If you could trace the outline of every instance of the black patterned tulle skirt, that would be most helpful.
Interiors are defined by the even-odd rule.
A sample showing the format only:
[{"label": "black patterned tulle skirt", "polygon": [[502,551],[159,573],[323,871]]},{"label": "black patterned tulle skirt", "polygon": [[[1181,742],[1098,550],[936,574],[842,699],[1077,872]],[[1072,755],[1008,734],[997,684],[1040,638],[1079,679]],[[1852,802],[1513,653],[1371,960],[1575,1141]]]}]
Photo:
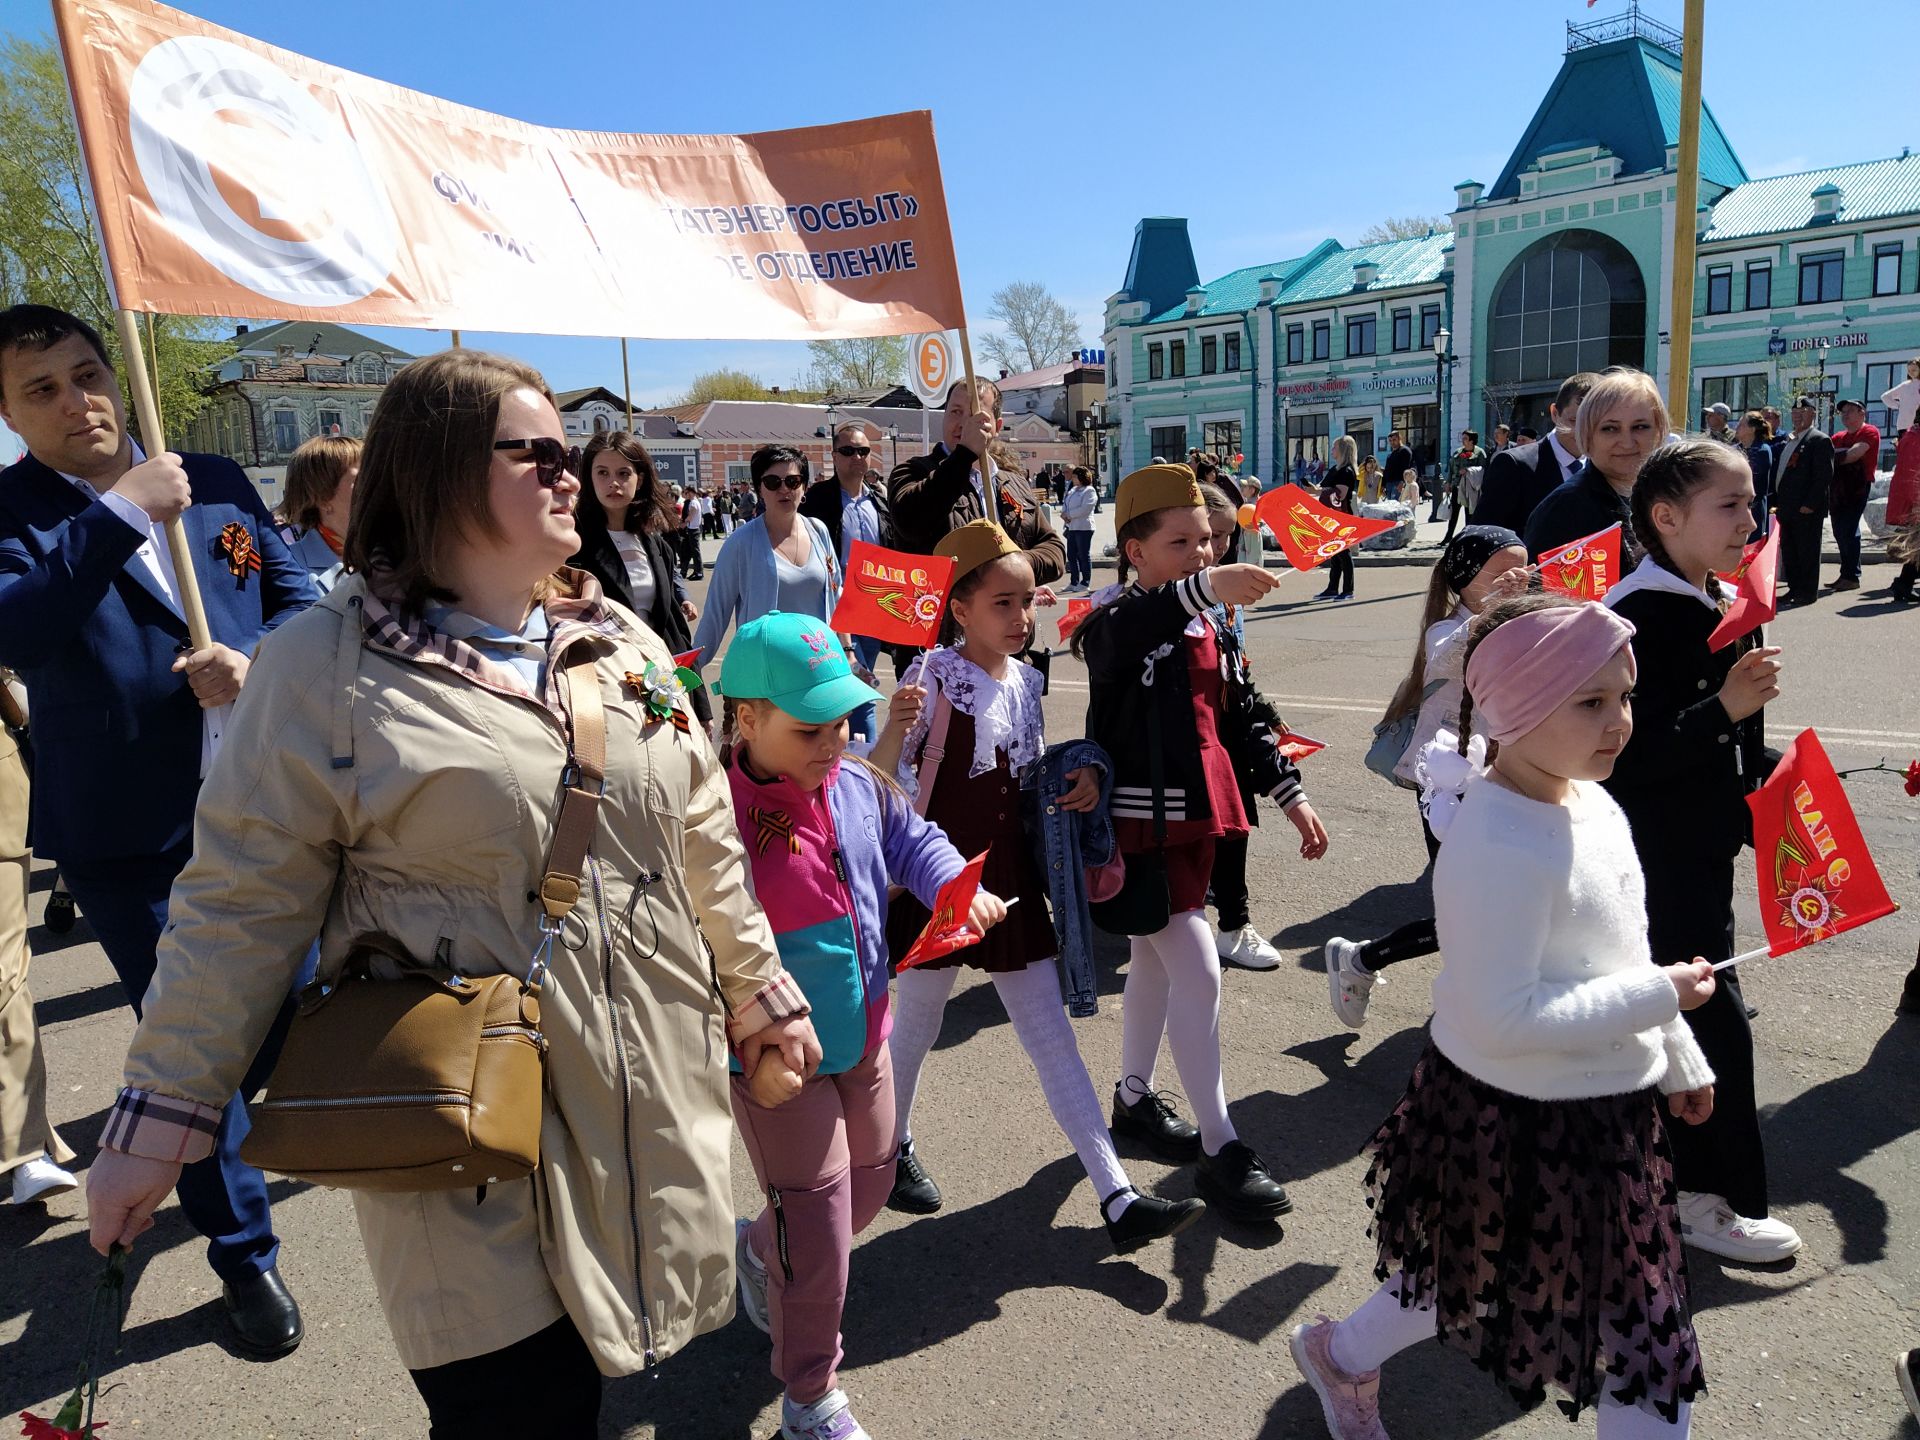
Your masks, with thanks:
[{"label": "black patterned tulle skirt", "polygon": [[1656,1092],[1564,1101],[1532,1101],[1478,1081],[1451,1062],[1429,1041],[1413,1072],[1406,1094],[1363,1149],[1372,1159],[1364,1181],[1382,1281],[1404,1271],[1411,1281],[1412,1303],[1434,1305],[1441,1342],[1463,1351],[1525,1406],[1537,1406],[1551,1386],[1569,1397],[1559,1402],[1572,1418],[1604,1396],[1675,1418],[1679,1402],[1704,1393],[1705,1381],[1690,1313],[1670,1151]]}]

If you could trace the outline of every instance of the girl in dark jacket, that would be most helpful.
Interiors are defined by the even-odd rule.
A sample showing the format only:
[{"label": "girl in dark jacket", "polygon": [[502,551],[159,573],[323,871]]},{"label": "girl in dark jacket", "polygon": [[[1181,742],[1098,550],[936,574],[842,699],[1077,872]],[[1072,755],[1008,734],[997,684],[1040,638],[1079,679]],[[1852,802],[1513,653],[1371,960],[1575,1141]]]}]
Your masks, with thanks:
[{"label": "girl in dark jacket", "polygon": [[[699,613],[683,587],[672,529],[680,522],[645,444],[627,431],[598,432],[585,447],[580,464],[582,486],[574,517],[581,544],[570,564],[595,576],[606,595],[636,613],[677,655],[692,648],[691,628]],[[710,726],[713,714],[705,689],[694,691],[691,702],[699,718]]]}]

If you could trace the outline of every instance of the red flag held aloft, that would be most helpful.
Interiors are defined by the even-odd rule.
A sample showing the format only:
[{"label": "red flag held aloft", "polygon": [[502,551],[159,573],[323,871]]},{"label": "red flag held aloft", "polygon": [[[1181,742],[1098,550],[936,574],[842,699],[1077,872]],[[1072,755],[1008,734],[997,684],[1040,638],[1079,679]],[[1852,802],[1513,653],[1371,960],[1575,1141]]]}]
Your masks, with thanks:
[{"label": "red flag held aloft", "polygon": [[1298,570],[1307,571],[1372,536],[1396,527],[1396,520],[1366,518],[1331,509],[1295,485],[1285,483],[1267,492],[1256,505],[1256,517],[1272,531],[1290,563]]},{"label": "red flag held aloft", "polygon": [[988,851],[983,851],[968,862],[961,871],[939,889],[928,923],[898,965],[901,970],[923,964],[979,942],[984,936],[970,926],[967,919],[983,873]]},{"label": "red flag held aloft", "polygon": [[1062,643],[1067,642],[1080,624],[1093,609],[1093,601],[1088,598],[1077,598],[1068,600],[1065,613],[1058,621],[1059,638]]},{"label": "red flag held aloft", "polygon": [[905,645],[924,647],[936,644],[941,617],[951,588],[955,562],[951,557],[908,554],[855,539],[850,550],[842,593],[829,623],[837,631]]},{"label": "red flag held aloft", "polygon": [[1538,567],[1543,589],[1579,600],[1600,600],[1621,579],[1623,530],[1620,522],[1539,557]]},{"label": "red flag held aloft", "polygon": [[1781,529],[1776,523],[1765,539],[1747,546],[1740,564],[1734,573],[1721,577],[1735,587],[1733,604],[1709,638],[1710,650],[1719,650],[1775,618],[1777,578]]},{"label": "red flag held aloft", "polygon": [[1869,923],[1896,910],[1877,871],[1841,783],[1815,732],[1808,728],[1793,741],[1772,777],[1746,800],[1753,813],[1759,900],[1770,954],[1777,955]]}]

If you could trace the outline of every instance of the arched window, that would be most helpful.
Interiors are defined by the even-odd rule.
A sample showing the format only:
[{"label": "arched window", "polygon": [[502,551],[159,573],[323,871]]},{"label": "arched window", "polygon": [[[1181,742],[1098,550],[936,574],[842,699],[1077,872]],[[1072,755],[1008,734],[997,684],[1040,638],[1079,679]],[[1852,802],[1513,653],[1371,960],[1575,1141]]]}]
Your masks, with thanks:
[{"label": "arched window", "polygon": [[385,378],[385,365],[378,355],[367,353],[355,357],[355,379],[361,383],[382,383]]},{"label": "arched window", "polygon": [[1637,262],[1622,245],[1597,231],[1573,230],[1546,237],[1516,256],[1497,285],[1490,314],[1488,372],[1489,383],[1555,386],[1568,375],[1619,365],[1647,368],[1646,287]]}]

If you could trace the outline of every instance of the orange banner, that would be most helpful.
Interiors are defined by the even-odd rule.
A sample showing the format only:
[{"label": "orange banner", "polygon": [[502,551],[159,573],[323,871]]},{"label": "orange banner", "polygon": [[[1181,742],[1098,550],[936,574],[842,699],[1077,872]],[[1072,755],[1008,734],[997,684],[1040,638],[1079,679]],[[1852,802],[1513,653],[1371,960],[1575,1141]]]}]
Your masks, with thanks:
[{"label": "orange banner", "polygon": [[144,0],[52,0],[118,306],[132,310],[435,328],[663,338],[792,339],[937,331],[965,323],[930,113],[920,112],[759,135],[648,135],[544,129],[339,70]]}]

